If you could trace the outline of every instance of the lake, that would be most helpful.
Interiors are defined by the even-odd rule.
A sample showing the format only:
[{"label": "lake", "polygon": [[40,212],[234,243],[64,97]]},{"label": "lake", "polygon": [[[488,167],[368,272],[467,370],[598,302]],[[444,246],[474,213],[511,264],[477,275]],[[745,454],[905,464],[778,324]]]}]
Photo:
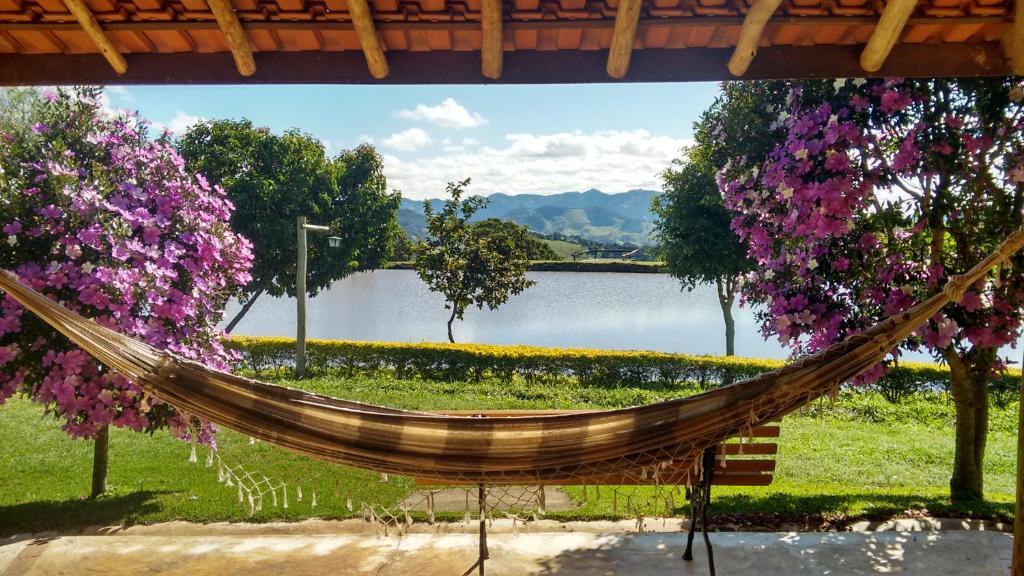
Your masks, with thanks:
[{"label": "lake", "polygon": [[[724,326],[713,286],[702,286],[691,292],[681,291],[678,281],[665,274],[529,272],[536,284],[495,311],[470,309],[462,322],[457,321],[453,327],[456,342],[649,350],[698,354],[725,354]],[[441,295],[430,292],[413,270],[379,270],[354,274],[307,302],[307,336],[313,338],[417,342],[446,340],[447,313]],[[295,336],[295,299],[261,297],[234,331],[238,335]],[[765,342],[758,333],[751,309],[736,308],[736,354],[751,357],[785,358],[787,351],[774,340]],[[240,305],[232,302],[226,315],[229,320]]]}]

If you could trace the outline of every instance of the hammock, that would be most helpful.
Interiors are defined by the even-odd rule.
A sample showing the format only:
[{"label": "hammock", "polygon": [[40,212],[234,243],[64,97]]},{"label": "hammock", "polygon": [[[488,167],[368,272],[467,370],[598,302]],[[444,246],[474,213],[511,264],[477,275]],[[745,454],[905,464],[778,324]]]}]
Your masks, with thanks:
[{"label": "hammock", "polygon": [[965,274],[950,278],[943,291],[863,332],[780,369],[698,395],[633,408],[542,416],[483,417],[435,415],[373,406],[264,383],[216,370],[152,347],[83,318],[21,283],[12,272],[0,272],[0,288],[102,363],[178,409],[236,431],[311,457],[385,473],[411,476],[440,483],[507,484],[540,484],[576,480],[589,484],[626,475],[657,483],[678,484],[698,471],[702,450],[763,423],[776,419],[825,394],[838,391],[839,386],[883,360],[888,352],[951,301],[959,301],[965,289],[1024,247],[1023,228],[1010,236],[996,251]]}]

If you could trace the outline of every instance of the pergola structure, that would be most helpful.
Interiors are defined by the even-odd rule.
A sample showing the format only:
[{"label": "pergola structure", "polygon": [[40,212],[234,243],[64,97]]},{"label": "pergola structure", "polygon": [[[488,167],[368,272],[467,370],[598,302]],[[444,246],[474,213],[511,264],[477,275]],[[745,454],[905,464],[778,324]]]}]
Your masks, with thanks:
[{"label": "pergola structure", "polygon": [[120,83],[512,83],[723,80],[733,78],[848,77],[870,75],[907,76],[956,76],[999,75],[1024,70],[1024,17],[1015,17],[1009,0],[769,0],[0,0],[0,84]]},{"label": "pergola structure", "polygon": [[[0,0],[0,84],[16,84],[371,83],[523,83],[638,82],[874,76],[970,76],[1024,74],[1024,12],[1005,0]],[[1019,435],[1018,489],[1012,574],[1024,576],[1024,433]]]}]

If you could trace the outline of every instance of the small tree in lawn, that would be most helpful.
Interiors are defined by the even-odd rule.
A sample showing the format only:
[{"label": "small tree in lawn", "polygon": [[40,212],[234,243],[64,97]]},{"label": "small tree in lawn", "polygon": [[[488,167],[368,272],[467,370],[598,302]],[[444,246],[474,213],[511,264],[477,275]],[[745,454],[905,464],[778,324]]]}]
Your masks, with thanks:
[{"label": "small tree in lawn", "polygon": [[447,325],[449,342],[455,342],[451,326],[456,319],[463,319],[466,310],[471,304],[481,308],[485,305],[492,310],[506,302],[511,295],[518,294],[535,283],[526,278],[528,259],[514,235],[503,232],[500,228],[478,227],[469,223],[470,218],[486,204],[486,199],[477,196],[461,199],[470,180],[449,184],[446,193],[451,197],[436,214],[428,202],[424,202],[428,238],[418,244],[416,251],[416,268],[419,275],[431,290],[442,293],[446,300],[445,308],[451,310]]},{"label": "small tree in lawn", "polygon": [[251,281],[244,289],[245,302],[225,330],[232,331],[261,295],[266,293],[272,296],[295,295],[296,241],[295,221],[298,216],[307,216],[311,223],[330,226],[333,235],[342,238],[340,247],[328,248],[326,238],[318,236],[308,246],[307,292],[312,296],[353,272],[379,267],[388,261],[401,195],[388,191],[381,158],[371,145],[363,145],[329,159],[321,142],[312,136],[294,130],[278,135],[265,128],[254,127],[249,121],[218,120],[194,125],[176,143],[189,168],[205,174],[213,184],[223,186],[236,208],[231,219],[231,226],[253,242],[254,258]]},{"label": "small tree in lawn", "polygon": [[[144,123],[134,116],[107,118],[98,103],[99,90],[88,89],[77,92],[43,93],[30,108],[28,126],[6,121],[0,139],[0,267],[14,271],[26,284],[97,322],[160,348],[226,370],[229,359],[216,328],[228,299],[249,280],[250,244],[227,226],[232,206],[221,191],[185,169],[182,159],[164,140],[148,140]],[[74,438],[96,438],[92,495],[99,495],[106,485],[107,426],[113,425],[147,433],[168,425],[175,435],[212,443],[211,428],[142,393],[136,385],[98,363],[6,295],[0,301],[0,402],[19,392],[46,406],[46,411],[63,422],[63,430]]]},{"label": "small tree in lawn", "polygon": [[[746,243],[756,265],[744,284],[744,296],[767,307],[761,317],[764,334],[773,334],[799,352],[818,350],[934,293],[950,276],[966,271],[1021,225],[1024,202],[1024,134],[1022,125],[1024,90],[1017,79],[873,80],[795,83],[782,92],[790,96],[781,107],[775,107],[778,142],[766,156],[736,156],[723,167],[720,183],[728,207],[737,214],[732,225]],[[989,386],[1006,365],[998,349],[1017,340],[1024,300],[1024,259],[1016,254],[1012,265],[969,287],[959,303],[948,305],[901,348],[926,350],[949,365],[956,416],[956,444],[950,487],[954,502],[983,497],[983,466],[988,426]],[[890,360],[862,376],[861,381],[876,381],[901,353],[897,347]]]}]

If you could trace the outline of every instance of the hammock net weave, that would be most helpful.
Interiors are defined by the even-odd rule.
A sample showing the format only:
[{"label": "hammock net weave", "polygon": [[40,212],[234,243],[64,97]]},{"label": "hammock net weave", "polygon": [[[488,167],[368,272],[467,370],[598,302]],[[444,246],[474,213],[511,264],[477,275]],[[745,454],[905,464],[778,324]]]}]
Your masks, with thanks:
[{"label": "hammock net weave", "polygon": [[528,484],[629,484],[642,482],[669,485],[691,484],[698,474],[701,451],[728,438],[748,434],[753,427],[776,419],[826,394],[880,362],[892,348],[949,303],[960,299],[965,288],[982,278],[1024,246],[1024,230],[1018,230],[968,273],[951,278],[943,291],[865,331],[778,370],[694,396],[632,408],[539,416],[481,417],[440,415],[379,407],[268,384],[213,369],[150,346],[85,319],[21,283],[13,273],[0,273],[0,288],[111,369],[134,381],[144,390],[180,410],[255,438],[314,458],[388,474],[410,476],[441,484],[517,485]]}]

